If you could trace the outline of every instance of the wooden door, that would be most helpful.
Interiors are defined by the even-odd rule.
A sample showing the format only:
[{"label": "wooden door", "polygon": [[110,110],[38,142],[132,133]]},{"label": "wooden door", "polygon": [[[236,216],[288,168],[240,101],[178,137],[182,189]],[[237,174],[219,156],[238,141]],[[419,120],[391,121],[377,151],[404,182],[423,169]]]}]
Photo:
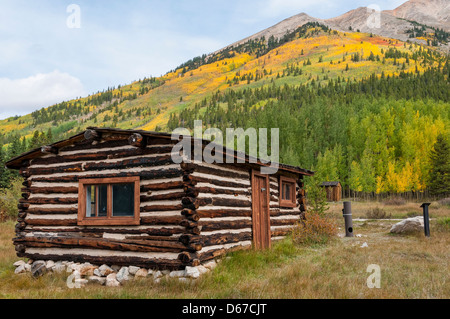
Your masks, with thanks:
[{"label": "wooden door", "polygon": [[270,187],[268,175],[262,175],[253,171],[252,174],[252,206],[253,214],[252,212],[253,228],[253,243],[255,249],[265,249],[271,247],[270,215],[269,204]]}]

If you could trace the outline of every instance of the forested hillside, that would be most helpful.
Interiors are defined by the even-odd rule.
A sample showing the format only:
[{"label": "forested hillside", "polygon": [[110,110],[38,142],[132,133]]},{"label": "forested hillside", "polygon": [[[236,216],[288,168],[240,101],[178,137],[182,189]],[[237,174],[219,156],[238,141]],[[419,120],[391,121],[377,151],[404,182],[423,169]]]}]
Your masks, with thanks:
[{"label": "forested hillside", "polygon": [[[111,88],[84,98],[60,103],[24,116],[19,116],[0,121],[1,162],[24,151],[68,137],[89,126],[133,128],[161,131],[170,131],[179,126],[191,128],[195,119],[202,119],[205,127],[280,128],[280,161],[316,171],[321,180],[338,180],[353,190],[368,192],[404,192],[425,190],[429,184],[430,152],[440,134],[448,138],[450,125],[449,76],[449,58],[432,47],[390,39],[358,32],[337,32],[317,23],[309,23],[288,33],[282,38],[252,40],[233,48],[195,58],[161,77],[149,77],[130,84]],[[1,186],[8,186],[11,173],[2,172]]]}]

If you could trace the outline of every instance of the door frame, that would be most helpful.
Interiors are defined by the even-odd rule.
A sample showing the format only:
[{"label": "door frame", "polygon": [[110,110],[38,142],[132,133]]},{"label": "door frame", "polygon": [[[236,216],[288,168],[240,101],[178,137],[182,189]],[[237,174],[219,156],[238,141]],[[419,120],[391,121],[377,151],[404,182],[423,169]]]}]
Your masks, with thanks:
[{"label": "door frame", "polygon": [[[252,236],[254,249],[262,249],[271,248],[272,240],[271,241],[270,218],[270,183],[269,176],[260,173],[256,170],[252,168],[251,176],[252,198],[252,229],[253,233]],[[263,231],[261,225],[258,230],[257,228],[255,216],[260,205],[256,202],[255,197],[255,192],[256,190],[255,185],[255,181],[256,177],[264,178],[266,181],[266,185],[267,191],[266,189],[267,212],[265,215],[267,219],[267,235],[269,239],[268,247],[263,247],[261,242],[257,242],[256,237],[257,232]],[[262,214],[262,212],[259,213]]]}]

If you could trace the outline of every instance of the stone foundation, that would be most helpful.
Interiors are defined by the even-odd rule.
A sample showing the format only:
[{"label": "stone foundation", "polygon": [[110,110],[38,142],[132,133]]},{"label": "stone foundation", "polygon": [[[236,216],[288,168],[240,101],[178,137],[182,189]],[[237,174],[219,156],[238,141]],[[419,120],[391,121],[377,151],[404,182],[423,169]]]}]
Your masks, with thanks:
[{"label": "stone foundation", "polygon": [[80,288],[89,283],[104,285],[110,287],[118,287],[128,281],[139,279],[148,279],[158,284],[163,278],[175,278],[182,282],[188,283],[197,279],[215,268],[220,260],[215,261],[213,260],[197,267],[191,267],[187,266],[184,270],[171,271],[167,270],[162,271],[137,267],[133,266],[123,267],[115,265],[93,265],[89,263],[77,263],[66,261],[39,260],[35,261],[30,260],[27,262],[21,260],[14,263],[15,268],[15,274],[23,274],[30,273],[33,277],[37,278],[48,273],[68,274],[67,282],[68,288]]}]

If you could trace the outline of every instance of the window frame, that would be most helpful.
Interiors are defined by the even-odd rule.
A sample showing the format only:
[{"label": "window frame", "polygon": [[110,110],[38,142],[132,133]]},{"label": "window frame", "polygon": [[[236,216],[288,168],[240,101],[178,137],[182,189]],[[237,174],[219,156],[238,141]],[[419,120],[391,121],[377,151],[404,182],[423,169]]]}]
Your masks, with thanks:
[{"label": "window frame", "polygon": [[[280,176],[279,181],[279,203],[280,207],[289,208],[293,208],[297,207],[296,184],[296,183],[295,179],[288,177],[284,176]],[[291,184],[291,199],[289,200],[283,199],[283,185],[285,184]]]},{"label": "window frame", "polygon": [[[78,212],[77,225],[82,226],[110,226],[133,225],[140,225],[140,177],[124,177],[122,178],[106,178],[84,179],[79,179],[78,204]],[[124,217],[125,216],[116,217],[112,216],[112,186],[117,184],[134,184],[134,216]],[[92,185],[107,185],[107,217],[86,217],[86,199],[87,193],[86,191],[87,187]]]}]

